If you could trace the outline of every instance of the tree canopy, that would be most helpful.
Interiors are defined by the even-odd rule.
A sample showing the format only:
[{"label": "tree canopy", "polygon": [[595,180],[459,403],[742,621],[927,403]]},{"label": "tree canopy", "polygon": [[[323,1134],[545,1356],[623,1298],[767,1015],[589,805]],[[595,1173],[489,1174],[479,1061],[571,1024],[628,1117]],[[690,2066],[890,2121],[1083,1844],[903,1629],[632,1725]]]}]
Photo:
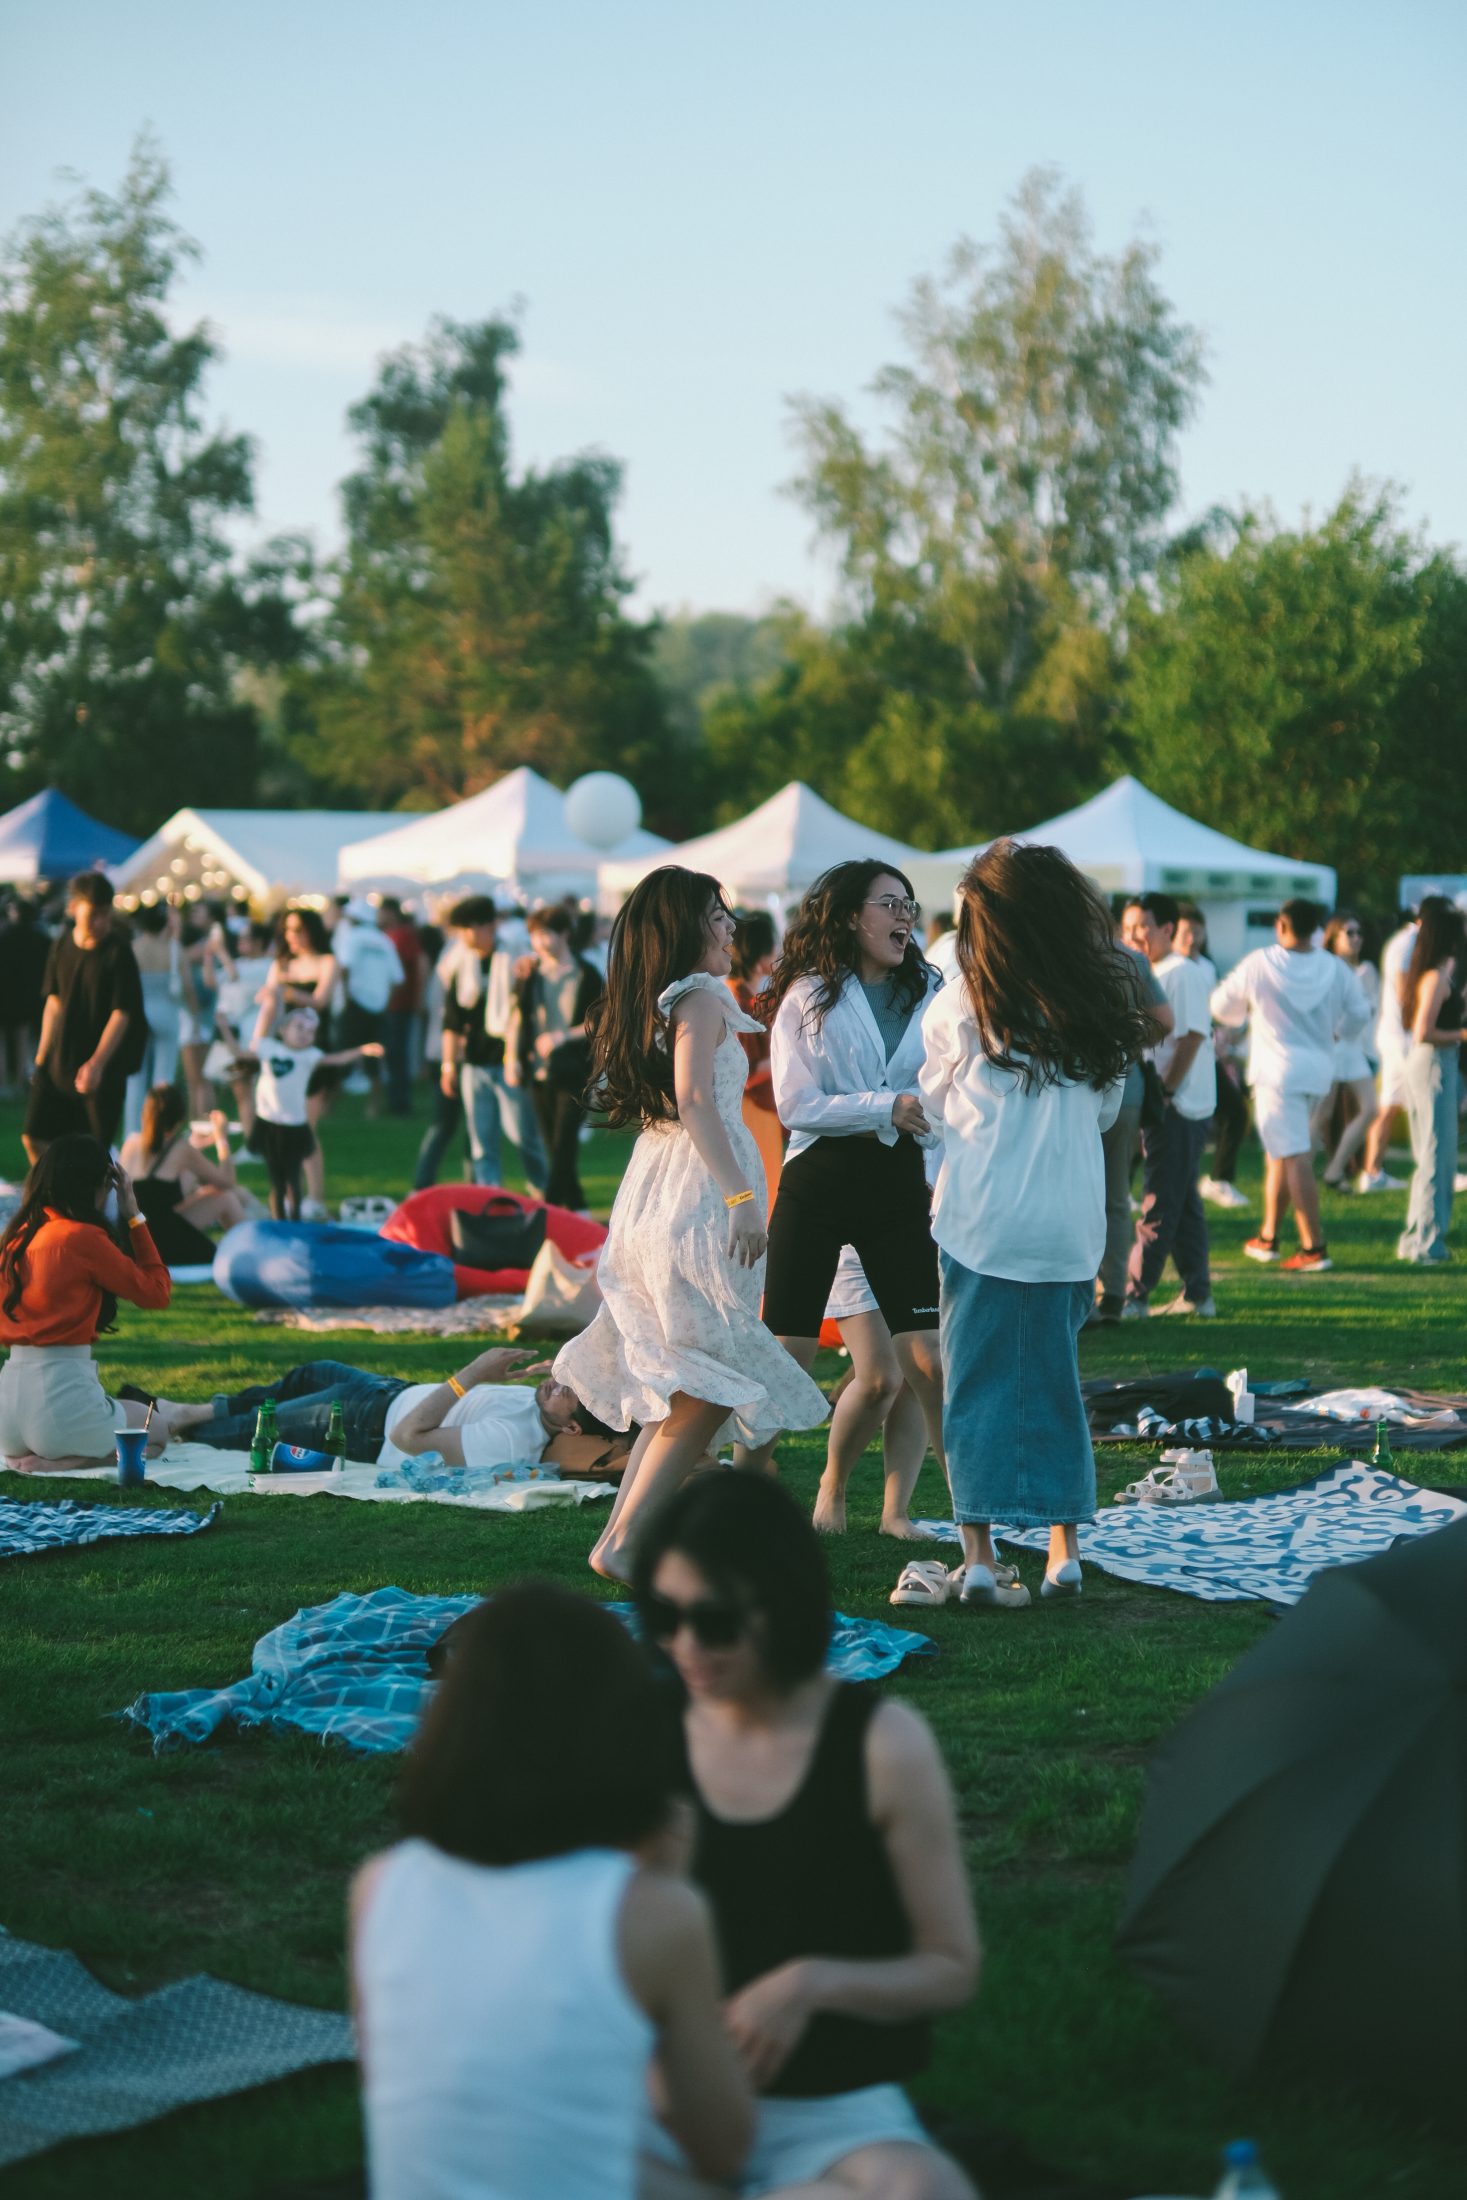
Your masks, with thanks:
[{"label": "tree canopy", "polygon": [[116,197],[91,190],[21,228],[0,258],[0,807],[52,781],[114,823],[146,833],[177,789],[199,803],[250,800],[259,762],[259,716],[237,690],[244,666],[290,660],[296,649],[294,625],[272,561],[241,573],[232,562],[224,525],[253,507],[253,450],[248,438],[205,431],[201,389],[216,347],[204,325],[177,334],[166,309],[178,272],[194,250],[168,217],[168,171],[154,148],[142,142]]}]

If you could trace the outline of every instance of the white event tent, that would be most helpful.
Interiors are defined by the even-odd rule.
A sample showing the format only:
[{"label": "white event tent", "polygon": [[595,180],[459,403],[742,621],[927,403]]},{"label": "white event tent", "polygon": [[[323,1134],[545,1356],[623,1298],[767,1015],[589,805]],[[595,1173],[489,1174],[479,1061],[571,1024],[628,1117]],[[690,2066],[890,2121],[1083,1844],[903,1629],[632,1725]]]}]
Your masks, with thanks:
[{"label": "white event tent", "polygon": [[650,872],[669,862],[716,877],[735,900],[794,902],[831,864],[871,856],[889,861],[909,876],[916,862],[934,860],[901,841],[847,818],[802,783],[792,782],[741,820],[677,846],[664,855],[631,860],[608,859],[600,866],[599,885],[603,901],[615,905]]},{"label": "white event tent", "polygon": [[[519,767],[478,793],[437,813],[395,822],[392,829],[357,839],[340,849],[339,879],[342,889],[468,888],[509,882],[539,895],[590,894],[595,890],[598,868],[607,857],[574,834],[565,821],[565,795],[530,767]],[[613,854],[652,861],[671,844],[656,835],[640,830],[618,844]]]},{"label": "white event tent", "polygon": [[109,868],[118,893],[135,896],[181,893],[190,899],[223,895],[268,906],[290,898],[328,898],[337,891],[338,855],[343,845],[392,823],[395,813],[320,810],[184,809],[177,811],[135,853]]},{"label": "white event tent", "polygon": [[[1161,890],[1198,904],[1208,917],[1209,953],[1220,968],[1230,967],[1248,948],[1271,940],[1273,917],[1281,901],[1300,895],[1333,906],[1337,874],[1327,865],[1253,849],[1191,818],[1161,800],[1129,774],[1081,806],[1013,835],[1020,840],[1057,846],[1107,894]],[[985,843],[914,858],[911,871],[919,898],[930,911],[949,907],[964,869]]]}]

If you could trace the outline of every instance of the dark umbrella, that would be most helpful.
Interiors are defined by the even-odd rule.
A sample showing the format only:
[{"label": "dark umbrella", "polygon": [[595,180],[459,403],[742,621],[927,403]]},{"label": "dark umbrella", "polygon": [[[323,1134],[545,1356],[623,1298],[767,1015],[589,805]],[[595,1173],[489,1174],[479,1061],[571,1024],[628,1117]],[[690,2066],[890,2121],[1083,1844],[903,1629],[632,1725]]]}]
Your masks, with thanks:
[{"label": "dark umbrella", "polygon": [[1119,1948],[1201,2047],[1236,2075],[1263,2060],[1306,2062],[1395,2091],[1460,2086],[1467,2059],[1467,1519],[1360,1563],[1325,1570],[1295,1609],[1195,1709],[1154,1756]]}]

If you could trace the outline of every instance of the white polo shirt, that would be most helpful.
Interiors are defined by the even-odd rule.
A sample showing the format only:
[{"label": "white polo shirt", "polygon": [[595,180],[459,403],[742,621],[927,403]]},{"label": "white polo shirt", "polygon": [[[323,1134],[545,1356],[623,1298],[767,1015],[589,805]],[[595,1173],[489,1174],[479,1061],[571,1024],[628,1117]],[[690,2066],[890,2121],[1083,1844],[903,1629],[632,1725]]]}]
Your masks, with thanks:
[{"label": "white polo shirt", "polygon": [[[455,1398],[440,1425],[458,1429],[466,1466],[501,1466],[537,1463],[551,1440],[540,1414],[534,1389],[528,1386],[480,1384],[468,1389],[463,1398]],[[393,1441],[393,1432],[406,1415],[440,1386],[433,1383],[410,1386],[390,1402],[385,1422],[384,1441],[376,1463],[383,1467],[400,1466],[407,1456]]]},{"label": "white polo shirt", "polygon": [[1179,1114],[1188,1120],[1206,1120],[1216,1109],[1216,1060],[1210,1041],[1212,1025],[1207,978],[1199,964],[1175,952],[1151,967],[1173,1011],[1173,1028],[1150,1053],[1150,1058],[1164,1083],[1169,1081],[1170,1066],[1181,1038],[1190,1033],[1200,1034],[1203,1042],[1172,1098]]}]

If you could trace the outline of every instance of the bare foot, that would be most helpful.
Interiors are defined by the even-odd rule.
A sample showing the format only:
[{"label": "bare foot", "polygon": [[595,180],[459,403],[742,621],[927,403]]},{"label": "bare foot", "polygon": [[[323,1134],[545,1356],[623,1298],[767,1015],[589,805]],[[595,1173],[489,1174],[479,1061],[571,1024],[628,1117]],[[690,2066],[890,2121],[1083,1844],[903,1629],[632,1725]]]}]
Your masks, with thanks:
[{"label": "bare foot", "polygon": [[591,1571],[599,1577],[623,1587],[630,1586],[630,1572],[622,1570],[625,1564],[624,1555],[620,1549],[598,1543],[589,1556],[588,1565]]},{"label": "bare foot", "polygon": [[812,1514],[812,1524],[818,1533],[837,1534],[844,1533],[847,1525],[845,1492],[840,1489],[828,1489],[826,1480],[822,1477]]},{"label": "bare foot", "polygon": [[216,1417],[212,1401],[206,1404],[175,1401],[159,1396],[156,1401],[154,1420],[161,1418],[171,1434],[178,1435]]},{"label": "bare foot", "polygon": [[878,1532],[893,1539],[907,1541],[920,1541],[935,1540],[932,1531],[903,1514],[890,1519],[883,1517]]}]

